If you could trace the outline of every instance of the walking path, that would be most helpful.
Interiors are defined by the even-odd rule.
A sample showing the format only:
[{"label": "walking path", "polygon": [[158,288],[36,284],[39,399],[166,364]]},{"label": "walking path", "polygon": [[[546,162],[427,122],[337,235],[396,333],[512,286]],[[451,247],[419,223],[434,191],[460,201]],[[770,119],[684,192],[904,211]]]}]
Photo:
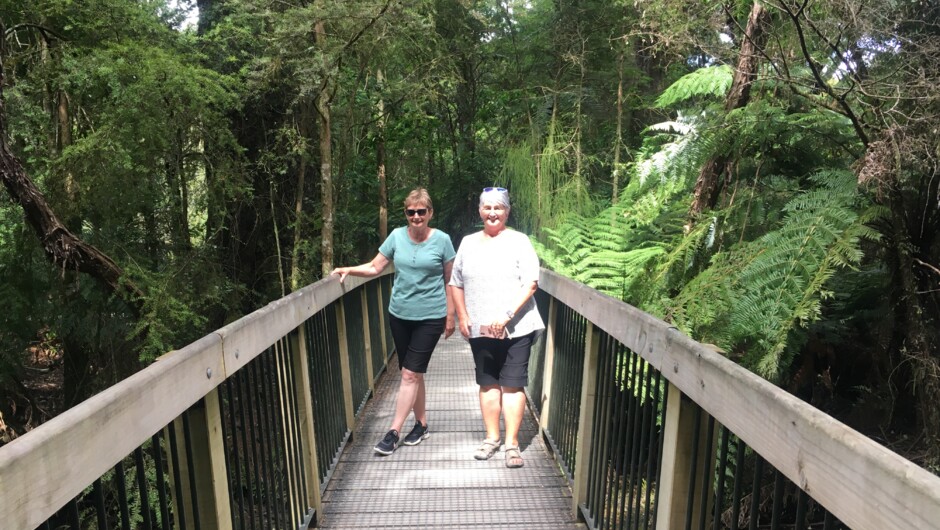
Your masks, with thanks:
[{"label": "walking path", "polygon": [[[531,413],[525,416],[519,440],[526,466],[518,469],[506,469],[503,450],[487,461],[476,461],[472,454],[485,435],[480,412],[472,358],[468,343],[457,335],[438,343],[426,375],[430,436],[417,446],[401,446],[389,457],[374,454],[373,446],[390,427],[400,378],[396,358],[391,360],[389,370],[378,381],[374,398],[365,405],[362,418],[342,456],[323,496],[323,510],[318,520],[320,528],[335,529],[400,528],[469,529],[477,528],[514,530],[585,529],[585,525],[576,521],[572,512],[572,496],[568,483],[546,449]],[[403,429],[406,435],[415,422],[409,416]]]}]

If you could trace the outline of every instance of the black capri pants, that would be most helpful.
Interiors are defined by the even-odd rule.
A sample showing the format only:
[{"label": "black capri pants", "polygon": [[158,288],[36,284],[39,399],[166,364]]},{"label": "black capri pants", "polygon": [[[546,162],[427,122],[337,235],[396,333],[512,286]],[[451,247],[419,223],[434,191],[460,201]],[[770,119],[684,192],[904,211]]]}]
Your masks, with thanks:
[{"label": "black capri pants", "polygon": [[398,355],[400,369],[405,368],[416,373],[426,373],[432,353],[445,328],[446,317],[418,321],[401,319],[389,314],[391,332]]}]

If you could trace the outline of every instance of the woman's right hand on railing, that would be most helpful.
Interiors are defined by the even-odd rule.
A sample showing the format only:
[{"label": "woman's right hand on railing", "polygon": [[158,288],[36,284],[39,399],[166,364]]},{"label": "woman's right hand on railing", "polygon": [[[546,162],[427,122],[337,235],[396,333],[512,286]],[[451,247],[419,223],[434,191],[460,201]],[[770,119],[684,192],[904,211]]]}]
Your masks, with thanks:
[{"label": "woman's right hand on railing", "polygon": [[338,275],[340,283],[344,282],[345,278],[349,273],[349,267],[337,267],[331,272],[331,276]]}]

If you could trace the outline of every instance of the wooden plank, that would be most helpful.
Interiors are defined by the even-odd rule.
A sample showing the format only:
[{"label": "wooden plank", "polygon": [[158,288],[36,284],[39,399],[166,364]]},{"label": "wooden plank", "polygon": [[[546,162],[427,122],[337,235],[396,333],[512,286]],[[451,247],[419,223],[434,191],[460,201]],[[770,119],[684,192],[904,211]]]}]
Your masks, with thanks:
[{"label": "wooden plank", "polygon": [[[211,493],[213,501],[211,506],[212,510],[208,514],[209,519],[205,520],[201,526],[205,528],[218,528],[222,530],[232,529],[232,521],[230,500],[227,476],[227,468],[225,460],[224,437],[222,429],[221,399],[217,388],[205,396],[205,432],[207,439],[206,472],[201,481]],[[200,514],[210,510],[200,509]]]},{"label": "wooden plank", "polygon": [[383,357],[388,358],[387,344],[386,327],[386,321],[387,317],[386,312],[387,305],[383,295],[380,283],[373,284],[377,292],[378,315],[379,315],[378,329],[380,334],[380,339],[383,350]]},{"label": "wooden plank", "polygon": [[[692,514],[687,513],[691,479],[705,476],[705,470],[712,464],[711,455],[705,453],[706,438],[704,430],[700,428],[697,445],[695,435],[694,414],[695,407],[691,402],[675,385],[669,384],[666,417],[664,422],[663,455],[658,493],[656,500],[656,528],[664,530],[676,528],[685,528],[699,520],[703,507],[696,501]],[[698,445],[697,466],[695,470],[690,469],[695,446]],[[703,423],[708,419],[703,417]]]},{"label": "wooden plank", "polygon": [[222,418],[218,388],[206,394],[203,406],[191,407],[188,412],[193,460],[189,462],[184,446],[185,442],[182,436],[184,430],[182,420],[178,417],[175,421],[179,451],[180,469],[174,469],[171,463],[172,473],[179,474],[184,490],[173,495],[175,509],[180,513],[173,513],[178,517],[184,517],[186,521],[195,521],[195,515],[190,488],[191,483],[195,484],[200,527],[227,530],[232,528],[231,510],[226,468],[222,430]]},{"label": "wooden plank", "polygon": [[371,329],[368,308],[368,298],[364,288],[360,293],[363,332],[364,354],[366,356],[367,364],[366,362],[368,376],[371,381],[370,388],[374,388],[375,381],[379,378],[374,372],[375,368],[371,342]]},{"label": "wooden plank", "polygon": [[576,310],[609,334],[643,357],[672,383],[764,457],[770,463],[851,528],[879,530],[919,528],[935,528],[940,518],[940,478],[900,456],[686,336],[670,325],[627,304],[543,269],[539,282],[539,287]]},{"label": "wooden plank", "polygon": [[217,335],[211,334],[182,349],[160,358],[156,363],[70,409],[34,430],[0,449],[0,512],[3,516],[5,528],[35,528],[104,473],[218,385],[224,378],[221,341]]}]

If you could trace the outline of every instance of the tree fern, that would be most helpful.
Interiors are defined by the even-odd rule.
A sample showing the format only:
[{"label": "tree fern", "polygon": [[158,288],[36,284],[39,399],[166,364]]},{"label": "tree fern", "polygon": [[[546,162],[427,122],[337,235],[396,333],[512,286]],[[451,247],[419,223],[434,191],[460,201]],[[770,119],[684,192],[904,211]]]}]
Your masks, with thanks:
[{"label": "tree fern", "polygon": [[656,100],[655,106],[660,108],[672,106],[678,103],[684,103],[693,98],[703,98],[719,99],[723,98],[730,88],[733,78],[733,72],[731,67],[727,65],[720,65],[698,69],[684,76],[667,88]]},{"label": "tree fern", "polygon": [[[615,297],[624,298],[640,279],[646,278],[657,260],[669,250],[663,243],[672,237],[662,237],[662,226],[657,221],[677,202],[668,200],[681,191],[681,186],[673,182],[645,187],[641,193],[637,184],[625,192],[626,199],[592,217],[573,217],[554,228],[545,228],[542,232],[547,244],[535,246],[545,266]],[[681,222],[676,221],[676,231],[680,229]]]},{"label": "tree fern", "polygon": [[784,209],[786,216],[782,227],[741,248],[744,254],[751,257],[734,282],[734,308],[730,315],[729,330],[733,344],[747,344],[746,362],[762,375],[773,381],[779,378],[781,365],[800,343],[793,332],[820,318],[820,303],[830,294],[825,289],[826,283],[840,268],[853,267],[861,261],[860,239],[877,237],[865,224],[870,218],[856,214],[854,176],[850,172],[824,171],[815,175],[812,180],[821,187],[798,195]]}]

